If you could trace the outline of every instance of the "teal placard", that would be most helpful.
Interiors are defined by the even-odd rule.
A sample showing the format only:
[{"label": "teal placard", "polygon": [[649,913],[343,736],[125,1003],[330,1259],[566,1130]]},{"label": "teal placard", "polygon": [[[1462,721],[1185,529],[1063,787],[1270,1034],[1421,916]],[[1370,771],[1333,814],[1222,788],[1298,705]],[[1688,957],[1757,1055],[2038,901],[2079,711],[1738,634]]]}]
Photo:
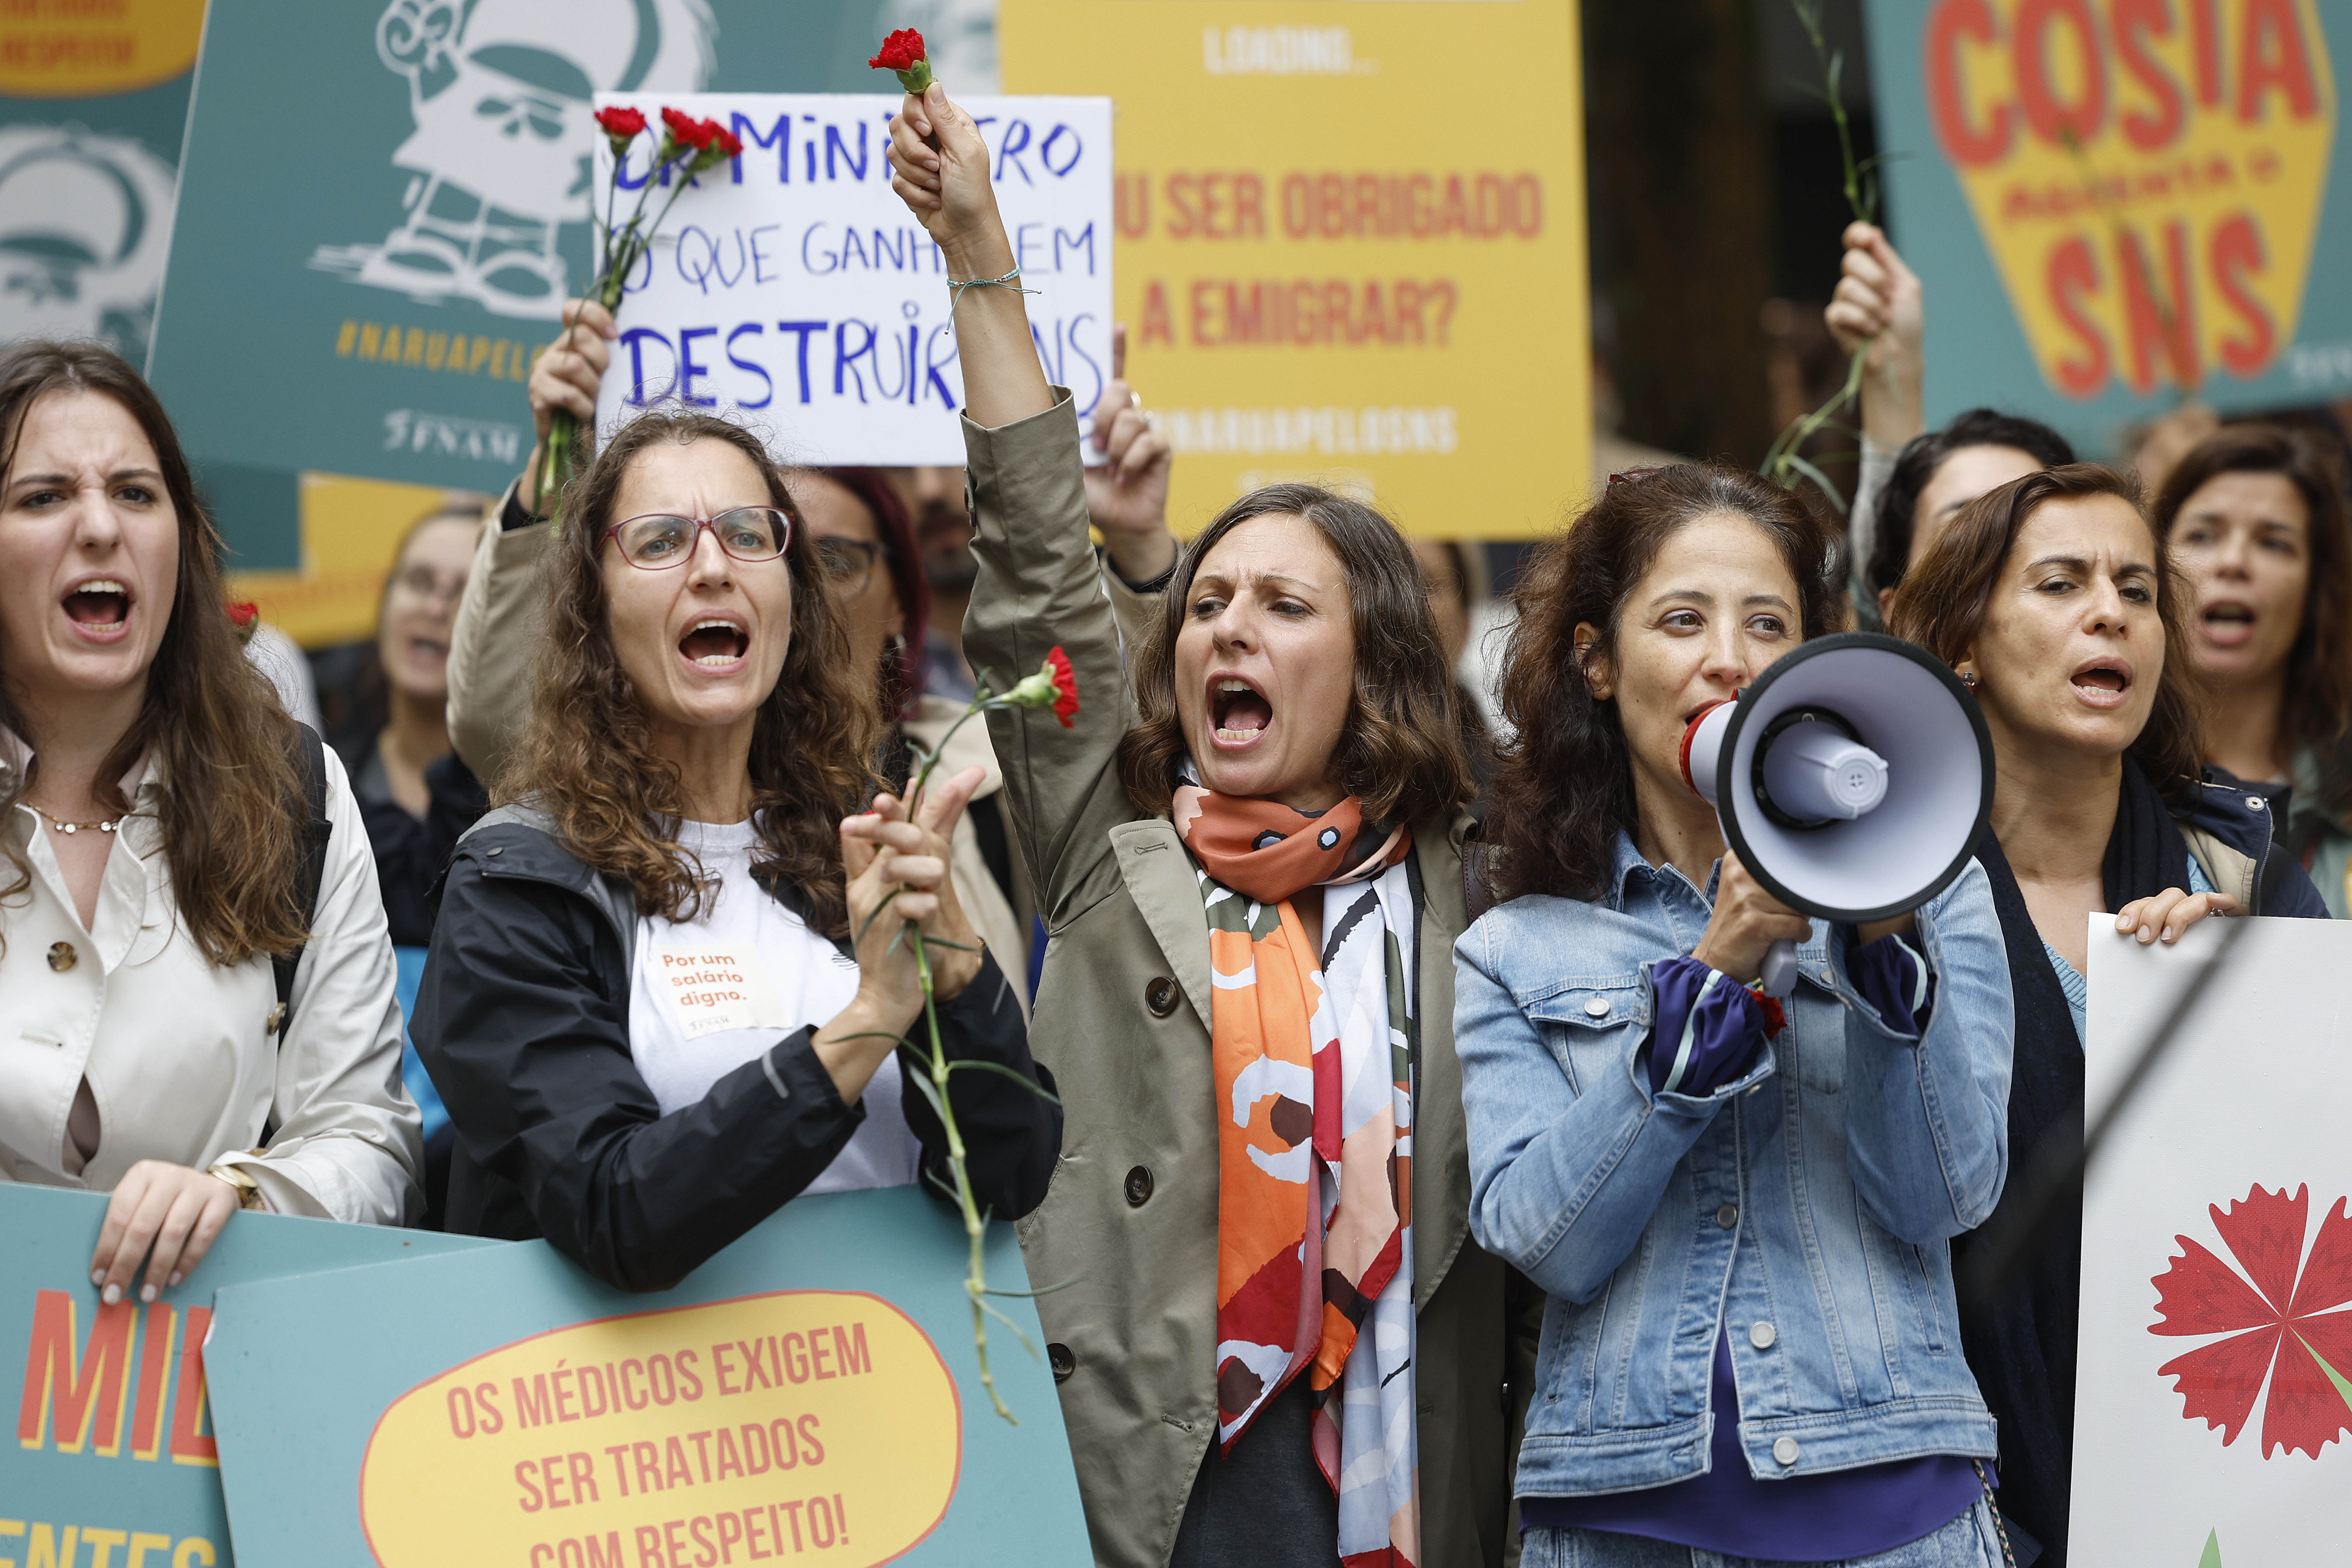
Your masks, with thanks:
[{"label": "teal placard", "polygon": [[[219,520],[242,568],[299,567],[290,476],[304,469],[496,491],[517,471],[530,443],[526,356],[553,337],[560,299],[581,289],[591,259],[586,196],[593,89],[874,90],[890,81],[864,65],[881,37],[879,0],[213,0],[182,153],[180,197],[149,371],[199,469],[245,487]],[[289,476],[277,500],[257,476]]]},{"label": "teal placard", "polygon": [[[936,1564],[1086,1564],[1091,1558],[1055,1385],[1045,1365],[992,1323],[991,1369],[1019,1426],[997,1418],[977,1378],[961,1221],[912,1187],[796,1199],[668,1291],[635,1295],[610,1289],[541,1242],[362,1271],[280,1280],[226,1290],[207,1357],[232,1522],[243,1568],[417,1568],[462,1562],[525,1568],[681,1568],[770,1557],[840,1568],[893,1560]],[[992,1227],[989,1277],[999,1286],[1026,1288],[1011,1226]],[[949,1425],[961,1432],[953,1477],[934,1500],[917,1455],[947,1439]],[[808,1317],[807,1293],[824,1293],[832,1334],[793,1330]],[[1026,1299],[997,1301],[1036,1341],[1037,1319]],[[900,1489],[921,1495],[917,1525],[895,1528]],[[854,1436],[866,1418],[884,1436]]]},{"label": "teal placard", "polygon": [[[0,1237],[5,1237],[5,1284],[0,1284],[0,1407],[16,1420],[16,1441],[0,1443],[0,1560],[67,1568],[105,1562],[116,1568],[218,1568],[232,1562],[213,1426],[208,1420],[202,1330],[220,1286],[452,1253],[502,1250],[499,1244],[430,1233],[258,1214],[237,1214],[189,1278],[149,1307],[131,1301],[103,1310],[87,1274],[109,1199],[97,1194],[0,1183]],[[300,1426],[300,1402],[288,1394],[278,1413]]]},{"label": "teal placard", "polygon": [[[2187,275],[2190,333],[2201,340],[2191,380],[2194,395],[2227,412],[2315,405],[2352,396],[2352,129],[2340,100],[2352,62],[2352,0],[2160,0],[2154,5],[2093,0],[2060,5],[2021,5],[2018,0],[1865,0],[1874,102],[1893,239],[1924,282],[1927,304],[1927,417],[1931,426],[1981,404],[2053,423],[2096,456],[2114,450],[2128,426],[2179,404],[2182,378],[2164,368],[2135,394],[2130,333],[2081,301],[2121,289],[2123,236],[2138,245],[2147,320],[2162,323],[2175,304],[2175,259]],[[2069,395],[2039,364],[1953,158],[1958,140],[2016,149],[2039,135],[2045,144],[2042,163],[2000,187],[2000,211],[2063,210],[2068,216],[2036,231],[2016,286],[2070,294],[2079,321],[2056,338],[2100,390]],[[2318,214],[2294,331],[2276,322],[2253,374],[2232,369],[2216,351],[2224,330],[2249,345],[2263,341],[2241,303],[2246,269],[2278,263],[2283,247],[2281,157],[2301,168],[2326,165],[2314,185]],[[2184,225],[2180,251],[2170,250],[2175,196],[2220,191],[2248,217],[2228,244],[2215,240],[2214,212]],[[2318,157],[2265,136],[2290,120],[2307,80],[2319,123],[2332,125],[2332,148]],[[2200,150],[2192,130],[2200,112],[2240,121],[2214,153]],[[2052,158],[2046,145],[2061,123],[2082,135],[2087,153]],[[2064,261],[2053,253],[2078,239],[2084,248]]]}]

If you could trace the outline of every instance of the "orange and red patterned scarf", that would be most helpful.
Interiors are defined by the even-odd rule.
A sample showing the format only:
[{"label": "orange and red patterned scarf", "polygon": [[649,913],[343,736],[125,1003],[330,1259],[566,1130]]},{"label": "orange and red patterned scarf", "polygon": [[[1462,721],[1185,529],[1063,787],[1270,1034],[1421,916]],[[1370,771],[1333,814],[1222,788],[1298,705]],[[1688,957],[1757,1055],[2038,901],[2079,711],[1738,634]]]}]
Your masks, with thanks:
[{"label": "orange and red patterned scarf", "polygon": [[[1313,1446],[1319,1467],[1339,1500],[1339,1556],[1345,1568],[1410,1568],[1420,1560],[1410,1201],[1412,1119],[1411,947],[1414,913],[1406,868],[1411,833],[1367,825],[1355,797],[1311,817],[1269,800],[1220,796],[1188,782],[1173,796],[1173,824],[1201,869],[1212,955],[1212,1030],[1220,1144],[1217,1387],[1221,1444],[1227,1454],[1263,1408],[1304,1369],[1314,1403]],[[1325,888],[1321,948],[1308,937],[1291,900],[1312,886]]]}]

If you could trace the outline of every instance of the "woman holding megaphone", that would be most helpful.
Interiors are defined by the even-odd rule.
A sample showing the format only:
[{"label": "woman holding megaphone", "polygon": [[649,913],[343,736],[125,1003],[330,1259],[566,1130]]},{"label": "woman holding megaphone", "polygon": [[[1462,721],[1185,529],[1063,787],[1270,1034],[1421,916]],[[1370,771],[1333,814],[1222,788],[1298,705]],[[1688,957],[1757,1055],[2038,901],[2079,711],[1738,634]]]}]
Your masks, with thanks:
[{"label": "woman holding megaphone", "polygon": [[[1621,479],[1526,568],[1501,694],[1515,735],[1494,784],[1488,821],[1500,903],[1458,942],[1455,1025],[1469,1125],[1473,1234],[1550,1293],[1517,1483],[1528,1564],[1551,1568],[1654,1568],[1727,1559],[1996,1568],[2003,1555],[1988,1479],[1996,1431],[1949,1328],[1957,1313],[1948,1242],[1988,1215],[2003,1184],[2011,1005],[1998,921],[1983,871],[1971,864],[1910,915],[1862,928],[1808,920],[1776,900],[1727,847],[1717,816],[1684,773],[1685,738],[1696,719],[1834,621],[1838,612],[1832,540],[1790,496],[1748,472],[1689,464]],[[1795,990],[1782,1002],[1749,985],[1776,941],[1797,942]]]},{"label": "woman holding megaphone", "polygon": [[[1890,627],[1949,664],[1974,690],[1993,742],[1999,776],[1989,839],[1979,845],[1999,916],[2015,995],[2016,1044],[2009,1121],[2011,1153],[2022,1171],[2053,1130],[2081,1138],[2090,916],[2114,909],[2116,931],[2170,943],[2206,915],[2247,912],[2325,918],[2327,910],[2292,856],[2273,842],[2272,814],[2261,794],[2200,784],[2197,717],[2183,618],[2187,592],[2129,478],[2100,466],[2078,463],[2027,475],[1969,503],[1905,579],[1891,608]],[[1962,1315],[1961,1340],[2001,1426],[2004,1510],[2047,1549],[2043,1563],[2063,1565],[2071,1474],[2080,1233],[2079,1198],[2044,1226],[2018,1281]]]}]

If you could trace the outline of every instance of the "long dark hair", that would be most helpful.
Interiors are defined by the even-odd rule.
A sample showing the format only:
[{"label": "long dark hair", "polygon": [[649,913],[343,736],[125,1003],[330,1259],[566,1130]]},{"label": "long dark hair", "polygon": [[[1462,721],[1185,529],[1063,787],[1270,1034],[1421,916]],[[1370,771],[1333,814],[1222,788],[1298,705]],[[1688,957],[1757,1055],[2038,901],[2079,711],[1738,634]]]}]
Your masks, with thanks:
[{"label": "long dark hair", "polygon": [[2341,817],[2352,809],[2352,758],[2345,755],[2352,731],[2352,519],[2348,519],[2343,477],[2325,444],[2311,432],[2263,424],[2228,426],[2201,442],[2171,471],[2155,505],[2152,521],[2159,541],[2168,545],[2183,507],[2209,480],[2231,472],[2275,473],[2289,481],[2306,506],[2310,574],[2299,634],[2288,656],[2280,730],[2294,746],[2311,748],[2319,763],[2320,805],[2329,815]]},{"label": "long dark hair", "polygon": [[2022,450],[2047,468],[2075,462],[2074,451],[2063,437],[2042,422],[1980,407],[1965,411],[1942,427],[1916,437],[1901,449],[1875,504],[1872,552],[1865,564],[1865,576],[1873,594],[1898,586],[1909,567],[1918,500],[1948,457],[1966,447],[1993,446]]},{"label": "long dark hair", "polygon": [[[131,809],[119,781],[142,754],[152,752],[164,782],[159,824],[178,915],[209,963],[225,967],[299,947],[307,935],[296,892],[299,835],[293,828],[308,813],[291,755],[296,730],[267,679],[247,660],[226,609],[219,563],[224,542],[196,495],[188,464],[162,405],[145,381],[114,353],[96,342],[29,341],[0,355],[0,488],[15,466],[26,416],[38,399],[50,395],[95,394],[113,399],[137,422],[154,452],[178,525],[178,561],[172,611],[152,663],[140,715],[99,766],[97,793],[101,809],[115,816]],[[0,724],[32,741],[7,672],[0,668]],[[32,872],[14,847],[0,850],[7,863],[0,905],[26,891]],[[0,782],[0,818],[23,799],[41,764],[37,752],[30,770]]]},{"label": "long dark hair", "polygon": [[[2137,479],[2103,465],[2079,462],[2032,473],[1990,491],[1964,508],[1903,581],[1887,618],[1892,634],[1922,646],[1950,667],[1961,662],[1983,628],[1992,599],[2021,529],[2034,511],[2050,500],[2107,495],[2126,501],[2145,523],[2148,518]],[[2127,751],[2169,802],[2179,808],[2193,805],[2200,788],[2200,708],[2194,677],[2188,667],[2181,578],[2153,524],[2149,524],[2157,583],[2156,605],[2165,637],[2165,658],[2149,719]]]},{"label": "long dark hair", "polygon": [[[1498,899],[1541,893],[1589,900],[1605,895],[1617,835],[1639,827],[1630,754],[1616,701],[1595,697],[1586,673],[1593,661],[1615,658],[1623,605],[1674,535],[1702,517],[1727,514],[1748,520],[1772,541],[1798,585],[1802,636],[1808,639],[1833,629],[1840,613],[1834,537],[1796,497],[1752,472],[1718,464],[1675,465],[1612,482],[1566,530],[1543,544],[1527,563],[1511,597],[1517,616],[1504,658],[1499,703],[1515,734],[1503,748],[1485,820],[1494,858],[1487,868]],[[1580,651],[1574,638],[1580,623],[1600,628],[1599,638]]]},{"label": "long dark hair", "polygon": [[676,842],[673,825],[684,813],[678,769],[654,752],[643,703],[613,647],[599,546],[623,480],[637,456],[658,442],[719,441],[745,454],[761,474],[771,503],[793,520],[785,560],[793,588],[792,634],[782,670],[758,712],[749,764],[760,851],[754,873],[790,881],[809,901],[810,928],[838,936],[847,930],[845,878],[837,835],[839,819],[864,805],[880,722],[868,680],[849,671],[847,633],[782,475],[754,434],[730,422],[671,403],[649,408],[614,436],[564,492],[562,534],[546,556],[547,634],[529,728],[493,794],[499,802],[527,800],[552,813],[566,847],[594,869],[629,881],[640,912],[689,920],[702,910],[709,887],[695,858]]},{"label": "long dark hair", "polygon": [[1132,654],[1131,677],[1139,719],[1121,741],[1118,766],[1130,799],[1144,812],[1167,814],[1179,760],[1186,749],[1174,691],[1174,650],[1200,563],[1226,534],[1244,522],[1267,515],[1297,516],[1315,528],[1339,561],[1349,593],[1356,661],[1350,710],[1337,743],[1333,763],[1341,786],[1360,799],[1368,820],[1402,824],[1449,810],[1471,799],[1475,789],[1456,713],[1457,692],[1430,606],[1428,587],[1407,542],[1388,518],[1370,506],[1307,484],[1283,484],[1255,489],[1230,505],[1182,550],[1157,618]]}]

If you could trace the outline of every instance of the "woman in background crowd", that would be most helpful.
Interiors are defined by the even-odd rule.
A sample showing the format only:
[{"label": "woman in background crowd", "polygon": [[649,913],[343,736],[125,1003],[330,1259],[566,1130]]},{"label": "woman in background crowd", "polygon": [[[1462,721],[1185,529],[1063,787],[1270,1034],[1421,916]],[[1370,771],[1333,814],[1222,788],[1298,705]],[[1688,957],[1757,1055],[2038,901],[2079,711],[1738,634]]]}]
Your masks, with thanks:
[{"label": "woman in background crowd", "polygon": [[[1503,1268],[1465,1238],[1466,1172],[1453,1046],[1450,942],[1462,926],[1461,847],[1472,785],[1426,587],[1405,542],[1379,513],[1308,485],[1261,489],[1225,509],[1156,582],[1140,550],[1118,562],[1118,575],[1160,594],[1158,616],[1125,647],[1093,545],[1075,407],[1044,379],[1019,295],[974,286],[955,305],[979,573],[964,643],[975,669],[1020,670],[1063,646],[1087,700],[1072,729],[1042,713],[992,715],[1013,820],[1053,936],[1041,988],[1039,1052],[1065,1087],[1067,1152],[1045,1205],[1022,1231],[1033,1280],[1072,1285],[1038,1300],[1097,1561],[1119,1568],[1404,1559],[1437,1568],[1499,1563],[1507,1531]],[[1014,270],[977,127],[936,88],[893,121],[894,187],[942,248],[950,278],[996,279]],[[1143,421],[1111,399],[1110,484],[1141,484],[1157,462],[1131,464]]]},{"label": "woman in background crowd", "polygon": [[2208,688],[2204,760],[2234,779],[2264,790],[2275,806],[2293,791],[2284,841],[2305,868],[2334,916],[2346,918],[2352,871],[2352,521],[2347,521],[2343,480],[2326,445],[2312,433],[2251,424],[2225,427],[2191,449],[2175,467],[2155,506],[2155,521],[2189,593],[2189,660]]},{"label": "woman in background crowd", "polygon": [[[945,1131],[894,1048],[922,1014],[911,942],[931,936],[940,1018],[949,1054],[1001,1069],[959,1076],[950,1091],[982,1205],[1008,1218],[1034,1207],[1055,1163],[1060,1115],[1034,1086],[1020,1008],[964,916],[949,873],[949,834],[981,770],[938,779],[918,810],[869,790],[880,730],[872,666],[852,658],[845,610],[782,476],[750,431],[695,410],[657,405],[619,430],[566,492],[562,532],[548,543],[542,582],[548,620],[527,731],[497,788],[503,805],[460,844],[448,876],[414,1032],[457,1127],[449,1228],[509,1239],[541,1236],[603,1279],[629,1290],[667,1288],[795,1195],[943,1180]],[[698,979],[717,968],[742,976],[723,998]]]},{"label": "woman in background crowd", "polygon": [[[377,631],[372,641],[326,649],[313,659],[331,719],[325,737],[342,759],[363,815],[399,970],[398,992],[404,1016],[412,1014],[433,923],[431,893],[457,841],[488,806],[482,787],[450,746],[446,718],[451,629],[470,568],[486,500],[457,491],[401,537],[380,599]],[[445,1216],[452,1134],[445,1105],[404,1029],[402,1077],[423,1118],[425,1228],[440,1229]]]},{"label": "woman in background crowd", "polygon": [[[2089,918],[2112,910],[2114,931],[2168,943],[2209,913],[2324,916],[2326,910],[2290,855],[2275,843],[2273,816],[2260,794],[2201,786],[2185,584],[2140,504],[2136,481],[2104,467],[2079,463],[2030,474],[1991,491],[1963,510],[1904,579],[1890,615],[1891,628],[1948,662],[1976,694],[1994,745],[1999,776],[1989,837],[1979,846],[2000,921],[2015,1000],[2015,1049],[2008,1124],[2012,1169],[2028,1172],[2051,1134],[2081,1137]],[[2014,1283],[1965,1308],[1958,1321],[1969,1358],[2000,1427],[2002,1510],[2042,1545],[2051,1568],[2064,1568],[2071,1474],[2081,1232],[2078,1194],[2047,1226]],[[2012,1183],[1987,1234],[2005,1233],[2029,1183]]]},{"label": "woman in background crowd", "polygon": [[1960,510],[1984,493],[2023,475],[2074,462],[2074,453],[2063,437],[2036,421],[1979,407],[1963,413],[1941,428],[1915,437],[1895,457],[1889,478],[1876,499],[1874,533],[1863,576],[1881,619],[1889,616],[1896,590],[1912,566],[1925,557]]},{"label": "woman in background crowd", "polygon": [[7,1179],[112,1193],[91,1270],[107,1303],[121,1300],[143,1261],[142,1300],[181,1281],[241,1206],[362,1223],[401,1224],[417,1208],[418,1117],[400,1089],[393,955],[358,808],[339,762],[295,722],[243,653],[222,600],[219,535],[197,502],[186,458],[153,392],[104,347],[34,341],[0,354],[0,983],[8,1027],[0,1033],[0,1171]]},{"label": "woman in background crowd", "polygon": [[[1455,1017],[1470,1132],[1473,1234],[1550,1293],[1517,1489],[1530,1568],[1665,1568],[1699,1563],[1856,1563],[1903,1568],[1998,1568],[2003,1555],[1982,1465],[1995,1456],[1995,1430],[1967,1368],[1934,1328],[1957,1311],[1948,1242],[1990,1213],[2004,1179],[2011,998],[1986,876],[1974,865],[1912,914],[1858,929],[1814,922],[1778,903],[1725,846],[1716,814],[1683,775],[1687,724],[1842,615],[1832,540],[1791,496],[1749,472],[1684,464],[1616,483],[1524,569],[1502,689],[1510,741],[1489,796],[1499,903],[1459,940]],[[1779,1003],[1750,988],[1771,942],[1800,943],[1797,990]]]}]

